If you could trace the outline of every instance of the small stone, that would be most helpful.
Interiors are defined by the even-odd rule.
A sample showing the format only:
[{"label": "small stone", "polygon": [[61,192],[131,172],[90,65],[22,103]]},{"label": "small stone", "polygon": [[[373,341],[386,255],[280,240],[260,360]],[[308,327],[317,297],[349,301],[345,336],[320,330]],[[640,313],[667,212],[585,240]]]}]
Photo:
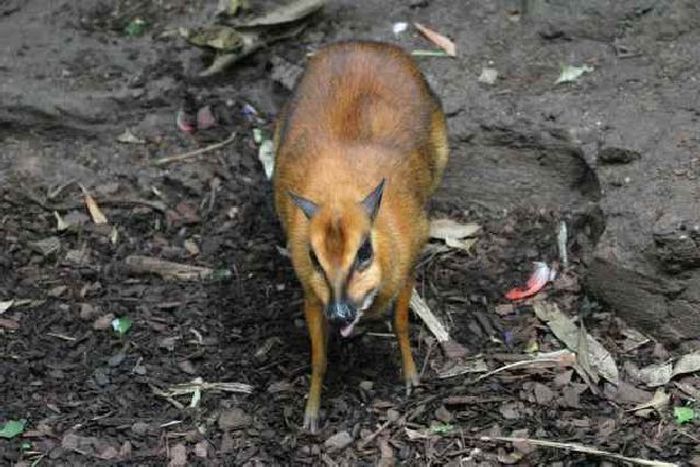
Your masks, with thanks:
[{"label": "small stone", "polygon": [[359,386],[364,391],[370,392],[373,388],[373,382],[371,381],[362,381]]},{"label": "small stone", "polygon": [[514,313],[514,306],[511,304],[500,304],[502,305],[497,305],[495,308],[495,313],[500,316],[506,316],[510,315]]},{"label": "small stone", "polygon": [[197,371],[194,366],[190,360],[184,360],[177,363],[180,370],[188,374],[193,375],[197,373]]},{"label": "small stone", "polygon": [[99,312],[96,307],[91,304],[87,303],[80,303],[80,318],[84,320],[92,320]]},{"label": "small stone", "polygon": [[104,449],[99,452],[98,457],[104,460],[109,460],[114,459],[118,457],[119,453],[115,447],[111,446],[106,446]]},{"label": "small stone", "polygon": [[67,252],[64,260],[66,264],[74,266],[85,266],[90,264],[91,260],[91,253],[89,249],[82,250],[74,249]]},{"label": "small stone", "polygon": [[234,440],[230,432],[225,432],[222,437],[220,449],[221,453],[226,454],[232,453],[235,449],[235,445]]},{"label": "small stone", "polygon": [[105,386],[109,385],[111,381],[109,376],[107,372],[104,368],[98,368],[94,371],[93,376],[95,383],[99,386]]},{"label": "small stone", "polygon": [[187,452],[185,444],[178,444],[171,447],[170,450],[170,461],[167,467],[183,467],[187,465]]},{"label": "small stone", "polygon": [[119,452],[119,456],[121,459],[125,459],[130,457],[132,453],[133,449],[132,445],[130,441],[127,441],[123,443],[123,444],[120,448]]},{"label": "small stone", "polygon": [[123,362],[126,357],[127,356],[123,353],[119,353],[109,358],[108,363],[109,367],[117,367]]},{"label": "small stone", "polygon": [[94,330],[102,331],[107,330],[112,328],[112,322],[115,318],[115,316],[112,312],[108,314],[104,315],[94,321],[93,326]]},{"label": "small stone", "polygon": [[137,435],[140,436],[145,436],[148,432],[150,427],[149,424],[142,422],[135,422],[131,427],[132,432]]},{"label": "small stone", "polygon": [[541,405],[547,405],[551,403],[554,398],[554,392],[548,387],[540,383],[536,383],[534,389],[534,393],[536,402]]},{"label": "small stone", "polygon": [[445,423],[449,423],[452,419],[452,415],[450,411],[445,408],[444,406],[440,406],[435,412],[435,418],[440,421]]},{"label": "small stone", "polygon": [[218,421],[219,428],[225,431],[239,429],[248,427],[252,422],[251,416],[239,408],[234,408],[222,412]]},{"label": "small stone", "polygon": [[519,411],[517,409],[516,404],[512,403],[508,403],[500,406],[499,410],[501,414],[505,419],[510,420],[516,420],[521,418]]},{"label": "small stone", "polygon": [[198,457],[202,458],[206,458],[208,454],[207,450],[207,446],[208,442],[205,440],[201,441],[195,445],[195,455]]},{"label": "small stone", "polygon": [[391,408],[387,410],[387,417],[391,422],[395,422],[399,420],[400,416],[400,412],[392,408]]},{"label": "small stone", "polygon": [[79,443],[80,439],[77,435],[70,433],[64,435],[61,445],[64,449],[69,450],[74,450],[78,448]]},{"label": "small stone", "polygon": [[58,298],[67,290],[67,286],[61,285],[62,286],[57,286],[49,290],[47,293],[48,296],[54,298]]},{"label": "small stone", "polygon": [[345,429],[327,439],[324,444],[327,449],[332,452],[338,451],[342,450],[348,446],[354,441],[352,437]]}]

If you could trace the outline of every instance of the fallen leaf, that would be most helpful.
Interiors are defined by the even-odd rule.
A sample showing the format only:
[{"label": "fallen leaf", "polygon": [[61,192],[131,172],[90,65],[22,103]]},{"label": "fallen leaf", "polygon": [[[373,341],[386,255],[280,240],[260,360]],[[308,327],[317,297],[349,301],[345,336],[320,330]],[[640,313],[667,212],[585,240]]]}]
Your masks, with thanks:
[{"label": "fallen leaf", "polygon": [[651,387],[661,386],[669,382],[673,374],[673,366],[670,362],[666,364],[654,364],[640,369],[632,374],[633,377],[639,381]]},{"label": "fallen leaf", "polygon": [[235,29],[229,26],[221,25],[212,25],[204,27],[191,29],[182,27],[179,31],[181,36],[190,43],[196,46],[212,48],[224,52],[235,51],[241,48],[243,40],[240,33]]},{"label": "fallen leaf", "polygon": [[4,313],[11,308],[14,303],[14,298],[13,300],[5,301],[0,302],[0,314],[2,314]]},{"label": "fallen leaf", "polygon": [[561,72],[555,84],[566,82],[572,82],[576,80],[584,74],[594,71],[594,67],[585,64],[579,68],[578,66],[566,65],[561,68]]},{"label": "fallen leaf", "polygon": [[5,423],[5,424],[0,430],[0,438],[11,439],[23,433],[26,425],[26,420],[22,419],[23,420],[11,420]]},{"label": "fallen leaf", "polygon": [[700,351],[698,351],[693,353],[687,354],[683,356],[678,360],[674,366],[671,377],[681,374],[692,373],[700,371]]},{"label": "fallen leaf", "polygon": [[326,0],[296,0],[278,7],[266,14],[262,16],[243,22],[236,23],[237,26],[250,28],[253,27],[265,27],[294,22],[300,20],[321,8],[326,4]]},{"label": "fallen leaf", "polygon": [[43,255],[44,256],[48,256],[60,250],[61,246],[61,239],[55,236],[51,236],[37,241],[31,242],[28,245],[31,249]]},{"label": "fallen leaf", "polygon": [[450,239],[462,239],[468,237],[472,237],[478,233],[481,229],[480,225],[474,222],[466,223],[462,223],[449,219],[435,219],[430,221],[430,238],[445,240]]},{"label": "fallen leaf", "polygon": [[137,137],[131,130],[127,128],[124,132],[117,136],[116,141],[125,144],[145,144],[146,141]]},{"label": "fallen leaf", "polygon": [[488,367],[484,359],[477,359],[475,360],[470,360],[462,362],[456,362],[452,361],[447,364],[445,368],[441,369],[437,377],[443,379],[470,373],[483,373],[488,371]]},{"label": "fallen leaf", "polygon": [[272,177],[274,169],[274,145],[272,140],[266,139],[260,144],[258,153],[258,157],[263,166],[264,171],[266,176],[268,180]]},{"label": "fallen leaf", "polygon": [[651,401],[637,405],[629,411],[636,412],[645,409],[653,409],[659,412],[667,407],[670,403],[671,398],[669,394],[666,394],[664,390],[660,387],[655,393]]},{"label": "fallen leaf", "polygon": [[[578,340],[579,332],[578,328],[573,321],[561,312],[556,304],[538,302],[533,305],[535,313],[540,320],[545,321],[556,337],[564,343],[567,347],[575,352],[578,352]],[[586,334],[587,354],[588,361],[591,367],[597,371],[602,377],[616,385],[619,383],[619,373],[615,362],[612,356],[601,344],[588,334]]]},{"label": "fallen leaf", "polygon": [[429,40],[439,47],[444,50],[447,55],[452,57],[456,56],[456,48],[454,42],[449,39],[443,35],[433,30],[426,27],[419,23],[413,23],[416,28]]},{"label": "fallen leaf", "polygon": [[101,211],[97,203],[93,197],[88,193],[84,186],[80,185],[84,196],[84,200],[92,219],[95,224],[104,224],[109,223],[107,219]]},{"label": "fallen leaf", "polygon": [[70,225],[70,224],[65,221],[60,215],[58,212],[54,211],[54,215],[57,221],[57,230],[59,231],[63,231],[68,229]]},{"label": "fallen leaf", "polygon": [[461,239],[457,239],[449,238],[445,240],[445,245],[451,248],[462,250],[470,254],[474,246],[478,240],[475,238]]},{"label": "fallen leaf", "polygon": [[343,430],[330,437],[325,441],[324,446],[333,452],[342,450],[349,446],[353,442],[353,438],[347,431]]},{"label": "fallen leaf", "polygon": [[240,9],[244,9],[249,7],[248,0],[219,0],[217,11],[217,15],[224,15],[235,16]]},{"label": "fallen leaf", "polygon": [[674,415],[676,419],[677,424],[682,424],[687,423],[693,420],[695,416],[694,410],[690,407],[674,407]]}]

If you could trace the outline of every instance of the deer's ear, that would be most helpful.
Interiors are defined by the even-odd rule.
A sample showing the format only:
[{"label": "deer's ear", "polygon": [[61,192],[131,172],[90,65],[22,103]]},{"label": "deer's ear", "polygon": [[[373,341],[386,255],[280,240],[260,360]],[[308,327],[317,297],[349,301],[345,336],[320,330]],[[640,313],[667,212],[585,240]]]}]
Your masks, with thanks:
[{"label": "deer's ear", "polygon": [[381,181],[374,189],[370,194],[368,194],[362,202],[362,204],[367,214],[373,222],[374,221],[379,210],[381,203],[384,188],[385,184],[385,179],[382,179]]},{"label": "deer's ear", "polygon": [[290,191],[288,193],[292,200],[302,211],[309,220],[315,215],[318,210],[318,205],[312,201],[300,196],[295,194]]}]

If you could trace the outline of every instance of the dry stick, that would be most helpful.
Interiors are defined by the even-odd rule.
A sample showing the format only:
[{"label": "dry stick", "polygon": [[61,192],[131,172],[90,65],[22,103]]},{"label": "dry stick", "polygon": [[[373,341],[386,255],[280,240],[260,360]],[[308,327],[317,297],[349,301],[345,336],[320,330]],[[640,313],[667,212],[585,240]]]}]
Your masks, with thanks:
[{"label": "dry stick", "polygon": [[502,437],[480,436],[471,439],[477,439],[481,441],[492,442],[527,443],[537,446],[548,447],[560,449],[565,449],[580,453],[589,454],[600,456],[640,465],[644,465],[658,467],[676,467],[678,464],[649,460],[638,458],[631,458],[622,455],[600,450],[595,448],[575,443],[563,443],[545,440],[514,437]]},{"label": "dry stick", "polygon": [[441,344],[450,340],[449,334],[448,333],[441,322],[435,317],[427,305],[418,294],[416,290],[413,289],[410,301],[410,307],[425,323],[429,329]]},{"label": "dry stick", "polygon": [[174,162],[182,161],[202,154],[219,148],[231,143],[235,140],[236,134],[234,131],[229,138],[223,141],[195,150],[184,153],[157,159],[153,162],[154,165],[159,166]]},{"label": "dry stick", "polygon": [[535,365],[539,363],[561,363],[561,359],[546,359],[536,359],[521,361],[510,364],[503,366],[479,376],[475,381],[476,382],[480,381],[495,374],[499,373],[503,371],[515,368],[526,366],[530,366]]},{"label": "dry stick", "polygon": [[366,438],[362,440],[358,443],[358,448],[361,449],[365,447],[366,445],[370,443],[383,431],[392,423],[391,418],[384,423],[374,432]]}]

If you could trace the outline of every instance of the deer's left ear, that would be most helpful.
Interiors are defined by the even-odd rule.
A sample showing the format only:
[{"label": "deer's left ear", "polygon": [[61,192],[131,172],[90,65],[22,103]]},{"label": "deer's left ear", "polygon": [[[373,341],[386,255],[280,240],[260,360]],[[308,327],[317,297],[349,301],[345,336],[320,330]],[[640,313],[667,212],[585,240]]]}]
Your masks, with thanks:
[{"label": "deer's left ear", "polygon": [[291,198],[296,205],[301,209],[308,219],[312,218],[318,210],[318,205],[312,201],[301,196],[295,194],[290,191],[288,193]]},{"label": "deer's left ear", "polygon": [[364,208],[371,220],[374,221],[379,210],[382,198],[384,186],[385,186],[385,179],[382,179],[380,183],[374,189],[370,194],[368,194],[362,202]]}]

